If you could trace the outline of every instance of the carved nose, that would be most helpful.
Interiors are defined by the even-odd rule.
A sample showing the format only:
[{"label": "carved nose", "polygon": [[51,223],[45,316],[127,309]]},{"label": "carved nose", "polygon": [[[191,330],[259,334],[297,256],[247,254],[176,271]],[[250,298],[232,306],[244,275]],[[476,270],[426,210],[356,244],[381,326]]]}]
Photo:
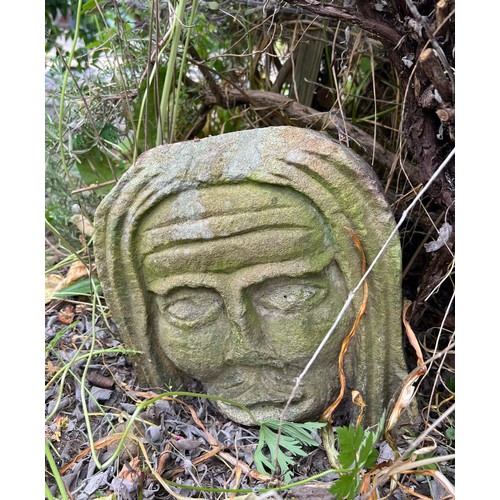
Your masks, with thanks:
[{"label": "carved nose", "polygon": [[249,299],[245,297],[244,292],[230,294],[230,297],[225,297],[226,308],[231,327],[231,333],[230,340],[224,347],[225,351],[225,358],[227,362],[232,365],[236,365],[241,364],[249,366],[272,366],[280,368],[283,364],[281,360],[276,356],[272,345],[267,341],[266,332],[262,330],[261,319]]},{"label": "carved nose", "polygon": [[238,335],[243,337],[260,335],[260,327],[257,315],[250,301],[244,297],[241,291],[238,293],[234,293],[229,297],[225,297],[225,301],[227,310],[228,317],[231,323],[232,330]]},{"label": "carved nose", "polygon": [[261,364],[263,360],[269,358],[269,353],[266,349],[259,323],[257,318],[251,316],[247,313],[244,317],[230,318],[231,326],[231,334],[230,339],[226,348],[226,361],[233,363],[257,363]]},{"label": "carved nose", "polygon": [[238,300],[233,300],[231,303],[226,305],[231,328],[231,333],[230,338],[226,346],[225,359],[232,364],[241,363],[246,364],[251,363],[262,364],[273,357],[269,348],[266,344],[258,316],[251,304],[246,301],[243,297],[238,297]]}]

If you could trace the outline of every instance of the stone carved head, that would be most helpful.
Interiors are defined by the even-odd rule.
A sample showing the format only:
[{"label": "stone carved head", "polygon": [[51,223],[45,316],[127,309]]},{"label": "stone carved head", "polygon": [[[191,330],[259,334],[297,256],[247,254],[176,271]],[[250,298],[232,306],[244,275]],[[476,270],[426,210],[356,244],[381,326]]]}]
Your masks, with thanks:
[{"label": "stone carved head", "polygon": [[[361,257],[346,226],[360,238],[369,265],[395,226],[393,218],[377,179],[371,168],[350,150],[319,133],[292,127],[269,127],[158,147],[144,153],[97,209],[95,247],[98,272],[110,310],[128,346],[145,352],[137,361],[145,384],[162,387],[192,378],[201,381],[207,392],[247,406],[258,420],[279,418],[297,378],[325,336],[361,275]],[[369,293],[367,308],[344,361],[348,389],[358,389],[367,403],[366,420],[374,424],[406,373],[401,339],[401,262],[399,242],[394,239],[368,279]],[[341,343],[351,328],[363,296],[359,294],[302,382],[284,417],[292,422],[316,419],[337,396],[339,389],[338,360]],[[235,406],[217,402],[219,409],[232,419],[243,424],[252,423],[247,414]]]}]

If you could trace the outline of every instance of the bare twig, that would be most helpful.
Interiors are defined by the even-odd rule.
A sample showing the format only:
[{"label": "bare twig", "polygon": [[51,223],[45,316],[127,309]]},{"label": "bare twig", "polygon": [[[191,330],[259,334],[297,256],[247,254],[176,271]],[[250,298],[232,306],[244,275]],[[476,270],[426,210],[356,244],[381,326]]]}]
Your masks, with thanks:
[{"label": "bare twig", "polygon": [[383,22],[378,18],[361,15],[351,8],[346,8],[337,6],[330,4],[326,4],[319,0],[289,0],[289,3],[296,6],[324,17],[341,20],[354,25],[358,26],[373,36],[387,43],[393,47],[396,47],[402,39],[402,35],[390,25]]},{"label": "bare twig", "polygon": [[94,183],[86,187],[78,189],[72,191],[71,194],[74,194],[82,192],[94,190],[102,187],[114,184],[118,181],[116,180],[111,180],[101,183]]}]

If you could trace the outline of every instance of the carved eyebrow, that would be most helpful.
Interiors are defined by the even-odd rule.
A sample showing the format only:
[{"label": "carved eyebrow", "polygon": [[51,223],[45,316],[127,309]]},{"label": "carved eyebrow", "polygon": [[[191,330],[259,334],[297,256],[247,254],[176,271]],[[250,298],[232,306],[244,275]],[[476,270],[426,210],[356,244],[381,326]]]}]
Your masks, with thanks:
[{"label": "carved eyebrow", "polygon": [[152,249],[147,253],[143,252],[145,269],[147,273],[157,274],[157,270],[164,269],[165,275],[180,269],[202,269],[206,271],[220,271],[231,272],[239,267],[262,263],[283,261],[319,253],[325,250],[322,231],[316,229],[292,227],[270,227],[266,229],[251,230],[223,237],[204,239],[193,239],[177,241],[168,241],[163,248]]},{"label": "carved eyebrow", "polygon": [[[171,228],[175,235],[176,229],[185,229],[186,233],[180,231],[175,237],[165,240],[164,233],[160,236],[160,240],[151,246],[143,245],[141,255],[146,256],[169,249],[174,249],[183,245],[202,244],[209,244],[220,240],[229,239],[261,232],[270,231],[287,230],[298,231],[302,230],[309,233],[313,233],[314,229],[306,226],[287,224],[279,224],[273,225],[265,224],[247,229],[243,228],[230,234],[225,234],[215,235],[205,232],[201,229],[196,227],[198,225],[193,224],[184,228]],[[197,229],[201,232],[196,233]]]},{"label": "carved eyebrow", "polygon": [[243,288],[247,288],[265,281],[272,281],[276,279],[290,278],[290,280],[296,278],[311,279],[311,276],[322,272],[326,266],[332,262],[334,252],[326,251],[312,259],[308,257],[264,264],[251,265],[237,270],[234,274],[222,272],[180,272],[156,277],[150,280],[147,286],[150,291],[157,294],[164,294],[176,288],[183,287],[202,288],[212,288],[219,292],[226,287],[222,283],[231,278],[244,284]]}]

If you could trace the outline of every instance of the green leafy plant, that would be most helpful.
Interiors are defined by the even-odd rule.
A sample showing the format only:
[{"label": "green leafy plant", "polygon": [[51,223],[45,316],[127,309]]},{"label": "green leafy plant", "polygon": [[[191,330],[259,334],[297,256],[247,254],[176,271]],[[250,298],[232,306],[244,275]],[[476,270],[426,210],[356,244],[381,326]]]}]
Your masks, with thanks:
[{"label": "green leafy plant", "polygon": [[455,439],[455,429],[454,427],[450,427],[446,429],[445,434],[446,436],[450,441],[454,441]]},{"label": "green leafy plant", "polygon": [[89,278],[84,278],[60,290],[54,294],[54,297],[63,299],[68,297],[75,296],[92,296],[94,289],[98,294],[100,291],[100,284],[98,279],[93,278],[93,284]]},{"label": "green leafy plant", "polygon": [[[280,422],[276,420],[269,420],[262,423],[260,427],[259,440],[257,447],[254,453],[254,461],[257,471],[264,474],[270,473],[274,475],[277,473],[276,464],[279,466],[279,470],[282,478],[285,483],[290,482],[293,476],[290,466],[296,463],[296,457],[304,457],[308,454],[302,447],[307,446],[316,447],[320,444],[312,437],[311,432],[326,425],[325,423],[313,422],[300,423],[286,422],[281,422],[281,432],[279,432]],[[263,453],[267,447],[269,458]]]},{"label": "green leafy plant", "polygon": [[341,468],[345,472],[340,472],[340,477],[332,486],[329,491],[339,499],[352,500],[357,494],[361,485],[362,475],[364,471],[373,467],[376,463],[379,453],[375,446],[383,432],[385,417],[385,412],[381,418],[375,431],[365,430],[360,426],[350,425],[336,428],[339,451],[337,456],[337,460]]}]

